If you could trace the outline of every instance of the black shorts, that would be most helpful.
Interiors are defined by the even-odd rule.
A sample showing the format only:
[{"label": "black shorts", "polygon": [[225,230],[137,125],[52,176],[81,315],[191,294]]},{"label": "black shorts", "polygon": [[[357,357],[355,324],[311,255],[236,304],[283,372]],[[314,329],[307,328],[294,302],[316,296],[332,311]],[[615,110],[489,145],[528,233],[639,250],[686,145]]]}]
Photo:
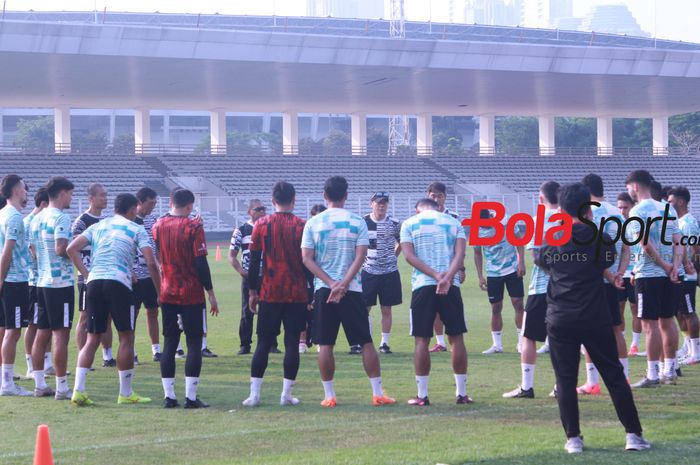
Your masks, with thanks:
[{"label": "black shorts", "polygon": [[158,297],[152,278],[146,278],[144,279],[140,279],[135,283],[133,283],[133,290],[134,306],[137,311],[141,308],[142,304],[146,309],[158,309]]},{"label": "black shorts", "polygon": [[313,342],[319,345],[335,345],[341,323],[350,345],[363,345],[372,341],[369,325],[367,309],[363,300],[361,292],[348,291],[339,303],[326,303],[330,293],[330,289],[325,287],[316,291],[314,297]]},{"label": "black shorts", "polygon": [[635,289],[637,296],[637,317],[644,320],[657,320],[660,318],[671,318],[675,316],[677,311],[682,292],[682,283],[674,284],[666,277],[652,277],[648,278],[639,278],[635,280]]},{"label": "black shorts", "polygon": [[613,326],[620,326],[622,322],[621,314],[619,309],[618,294],[619,289],[617,289],[614,285],[609,283],[604,283],[605,293],[605,299],[609,309]]},{"label": "black shorts", "polygon": [[70,286],[59,288],[49,288],[43,287],[37,288],[38,300],[38,312],[37,325],[39,329],[50,329],[54,330],[71,328],[74,314],[75,300],[74,286]]},{"label": "black shorts", "polygon": [[528,295],[525,307],[525,311],[523,323],[523,336],[534,341],[544,342],[547,336],[545,320],[547,311],[547,305],[546,294],[534,294]]},{"label": "black shorts", "polygon": [[77,282],[78,296],[78,312],[82,312],[86,310],[86,300],[87,286],[85,282]]},{"label": "black shorts", "polygon": [[624,282],[625,290],[617,289],[617,295],[618,303],[627,301],[635,305],[637,301],[636,297],[635,286],[633,286],[631,282],[631,278],[623,278]]},{"label": "black shorts", "polygon": [[300,333],[306,329],[307,308],[305,303],[278,303],[260,302],[258,310],[258,318],[256,334],[262,336],[274,337],[280,335],[280,325],[284,324],[285,334],[296,334],[296,339],[298,339]]},{"label": "black shorts", "polygon": [[135,324],[135,314],[132,291],[119,281],[107,279],[99,279],[88,282],[85,301],[87,310],[87,333],[101,334],[107,331],[110,315],[117,332],[133,331]]},{"label": "black shorts", "polygon": [[2,315],[0,322],[0,326],[9,329],[19,329],[27,327],[30,319],[29,298],[29,287],[27,282],[4,282],[0,299],[2,306]]},{"label": "black shorts", "polygon": [[29,325],[37,325],[38,321],[38,288],[35,286],[29,286],[29,310],[30,317]]},{"label": "black shorts", "polygon": [[696,293],[697,281],[684,281],[682,284],[682,295],[679,301],[678,310],[678,314],[685,315],[689,315],[695,313],[695,305]]},{"label": "black shorts", "polygon": [[[163,337],[172,337],[179,336],[180,332],[184,331],[187,337],[201,338],[206,331],[206,305],[203,301],[201,304],[180,305],[163,303],[161,304],[163,332]],[[180,316],[182,321],[182,330],[178,322],[178,316]]]},{"label": "black shorts", "polygon": [[489,302],[492,303],[502,302],[504,295],[504,287],[507,288],[508,293],[511,298],[520,298],[524,297],[524,286],[522,277],[518,277],[516,272],[500,277],[487,277],[487,291]]},{"label": "black shorts", "polygon": [[396,306],[402,304],[402,290],[400,276],[398,270],[387,274],[377,275],[362,271],[361,275],[362,289],[362,296],[366,306],[371,307],[377,305],[377,297],[379,297],[379,304],[385,306]]},{"label": "black shorts", "polygon": [[445,327],[445,333],[449,336],[457,336],[467,332],[467,328],[464,313],[464,309],[459,286],[452,285],[446,295],[436,295],[436,284],[418,288],[412,292],[410,315],[410,335],[416,337],[431,338],[433,334],[433,326],[436,314],[440,314],[441,319]]}]

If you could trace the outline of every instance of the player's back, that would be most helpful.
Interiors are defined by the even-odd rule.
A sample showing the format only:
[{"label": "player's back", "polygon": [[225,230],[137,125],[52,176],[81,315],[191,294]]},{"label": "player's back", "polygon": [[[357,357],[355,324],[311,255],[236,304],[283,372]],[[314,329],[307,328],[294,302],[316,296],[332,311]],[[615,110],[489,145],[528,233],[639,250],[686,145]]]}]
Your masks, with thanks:
[{"label": "player's back", "polygon": [[36,248],[39,276],[38,287],[59,288],[72,286],[74,281],[72,262],[66,257],[58,256],[55,251],[55,247],[57,239],[64,239],[69,242],[72,238],[70,217],[60,209],[48,207],[34,220],[38,220],[37,230],[33,232]]}]

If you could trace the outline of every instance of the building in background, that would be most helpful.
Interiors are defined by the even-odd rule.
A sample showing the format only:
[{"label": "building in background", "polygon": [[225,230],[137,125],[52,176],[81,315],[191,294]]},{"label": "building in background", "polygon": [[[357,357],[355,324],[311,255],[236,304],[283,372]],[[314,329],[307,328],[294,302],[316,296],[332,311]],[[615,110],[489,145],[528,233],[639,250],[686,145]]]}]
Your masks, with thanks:
[{"label": "building in background", "polygon": [[464,11],[464,23],[469,24],[515,26],[520,23],[523,0],[466,0],[463,5]]},{"label": "building in background", "polygon": [[306,12],[307,16],[347,18],[378,19],[385,17],[385,0],[307,0]]},{"label": "building in background", "polygon": [[643,31],[636,19],[626,5],[620,4],[615,5],[603,5],[593,6],[587,16],[583,18],[578,29],[582,31],[592,31],[602,33],[622,34],[631,36],[650,37],[651,35],[647,32]]},{"label": "building in background", "polygon": [[573,0],[522,0],[521,15],[521,25],[528,27],[543,28],[552,28],[560,19],[572,17],[573,13]]}]

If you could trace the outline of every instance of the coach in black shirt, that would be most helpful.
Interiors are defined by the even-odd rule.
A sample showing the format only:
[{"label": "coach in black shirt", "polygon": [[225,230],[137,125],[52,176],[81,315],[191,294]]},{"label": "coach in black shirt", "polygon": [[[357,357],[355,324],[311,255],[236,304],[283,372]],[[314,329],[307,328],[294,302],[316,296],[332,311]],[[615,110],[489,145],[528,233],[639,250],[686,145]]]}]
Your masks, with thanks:
[{"label": "coach in black shirt", "polygon": [[[627,433],[626,450],[648,449],[650,444],[642,438],[642,429],[630,387],[619,362],[611,318],[605,298],[603,275],[608,272],[611,283],[615,281],[608,269],[614,262],[616,251],[608,236],[598,252],[597,231],[588,224],[581,223],[577,216],[582,205],[590,200],[590,192],[581,182],[563,186],[559,195],[561,210],[573,218],[572,238],[562,246],[544,246],[536,263],[551,275],[547,295],[548,306],[546,320],[552,362],[557,382],[557,395],[562,423],[568,439],[565,447],[568,453],[580,453],[583,449],[583,439],[580,434],[579,415],[576,389],[580,359],[580,345],[584,346],[601,375],[610,394],[618,416]],[[593,219],[589,205],[584,213],[587,218]]]}]

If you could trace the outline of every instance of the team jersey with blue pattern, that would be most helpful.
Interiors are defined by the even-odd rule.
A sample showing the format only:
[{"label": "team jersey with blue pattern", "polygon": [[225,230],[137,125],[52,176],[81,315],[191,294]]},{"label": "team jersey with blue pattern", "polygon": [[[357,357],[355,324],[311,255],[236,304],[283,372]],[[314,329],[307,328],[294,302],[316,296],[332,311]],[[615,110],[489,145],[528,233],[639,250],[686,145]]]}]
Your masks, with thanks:
[{"label": "team jersey with blue pattern", "polygon": [[[138,280],[150,278],[150,273],[145,258],[140,249],[138,249],[134,264],[134,275]],[[134,223],[143,226],[148,236],[152,248],[155,255],[155,245],[152,238],[152,229],[157,220],[157,215],[150,214],[142,218],[138,216],[134,219]]]},{"label": "team jersey with blue pattern", "polygon": [[[597,226],[599,226],[602,218],[617,218],[620,222],[621,225],[625,220],[618,208],[605,201],[601,201],[599,207],[595,206],[591,206],[591,210],[593,215],[593,220]],[[620,237],[615,243],[616,256],[613,265],[609,268],[613,273],[617,272],[620,263],[621,253],[623,243]],[[619,227],[614,221],[607,221],[603,230],[612,240],[618,235]],[[609,281],[605,278],[603,278],[605,282]]]},{"label": "team jersey with blue pattern", "polygon": [[23,218],[19,211],[12,205],[8,204],[0,210],[0,251],[4,250],[5,242],[11,239],[15,241],[10,264],[7,274],[5,278],[5,282],[11,282],[15,283],[28,281],[29,253],[24,226]]},{"label": "team jersey with blue pattern", "polygon": [[133,265],[138,250],[144,248],[152,248],[151,241],[144,227],[119,215],[114,215],[95,224],[82,233],[92,247],[91,260],[91,267],[88,277],[87,283],[96,280],[114,280],[124,284],[127,288],[132,289],[132,279]]},{"label": "team jersey with blue pattern", "polygon": [[[455,244],[458,239],[466,239],[463,227],[458,220],[449,215],[432,210],[426,210],[405,220],[401,227],[400,242],[412,244],[417,257],[437,272],[447,272],[455,252]],[[431,285],[437,285],[435,279],[414,268],[412,274],[412,290]],[[459,278],[456,274],[452,285],[459,286]]]},{"label": "team jersey with blue pattern", "polygon": [[[498,244],[487,246],[480,246],[483,253],[485,264],[486,277],[500,277],[509,275],[517,271],[518,259],[516,247],[508,242],[505,233],[502,239]],[[481,227],[479,230],[479,238],[489,238],[495,235],[496,229]],[[522,237],[525,231],[525,228],[522,222],[518,222],[515,226],[514,231],[517,237]],[[509,218],[506,214],[501,222],[505,228]]]},{"label": "team jersey with blue pattern", "polygon": [[[700,225],[697,220],[692,214],[687,213],[679,219],[679,226],[681,233],[685,236],[700,236]],[[685,279],[687,281],[697,281],[698,277],[697,272],[692,274],[686,274]],[[686,253],[688,254],[688,258],[693,262],[692,255],[692,246],[686,246]]]},{"label": "team jersey with blue pattern", "polygon": [[[334,280],[338,281],[342,279],[355,258],[357,246],[369,246],[368,232],[365,220],[360,216],[341,208],[330,208],[306,221],[302,237],[301,247],[314,250],[316,263]],[[349,285],[348,291],[362,292],[360,273],[358,272]],[[328,286],[320,278],[315,278],[315,290]]]},{"label": "team jersey with blue pattern", "polygon": [[[635,262],[634,270],[635,278],[666,277],[665,271],[650,258],[644,251],[640,241]],[[646,199],[641,201],[631,209],[629,217],[639,217],[646,226],[648,218],[663,218],[666,204],[650,199]],[[655,221],[648,232],[648,243],[654,246],[659,254],[665,261],[671,263],[673,256],[673,246],[661,244],[661,237],[662,221]],[[637,241],[642,231],[641,224],[637,221],[630,221],[626,229],[628,241]],[[681,234],[678,225],[678,220],[667,221],[665,240],[671,243],[673,234]],[[670,206],[669,215],[678,218],[674,208]],[[679,275],[683,275],[683,269],[681,263]]]},{"label": "team jersey with blue pattern", "polygon": [[66,239],[69,243],[72,237],[70,216],[59,209],[50,206],[36,217],[36,227],[32,232],[33,243],[37,254],[38,266],[38,279],[37,286],[47,288],[62,288],[74,285],[74,275],[72,263],[69,258],[57,256],[55,250],[55,244],[58,239]]},{"label": "team jersey with blue pattern", "polygon": [[[37,282],[38,275],[37,264],[36,260],[30,250],[28,256],[29,261],[28,276],[28,286],[36,286]],[[36,216],[32,213],[31,213],[24,217],[23,221],[25,233],[25,240],[28,248],[32,241],[31,240],[32,236],[31,235],[32,222]]]},{"label": "team jersey with blue pattern", "polygon": [[[533,264],[533,269],[531,274],[531,278],[528,290],[528,295],[546,294],[549,281],[549,274],[548,274],[538,266]],[[549,221],[551,216],[558,211],[554,209],[545,209],[543,239],[548,230],[557,224]],[[533,234],[533,237],[526,247],[527,250],[539,250],[542,246],[535,245],[535,238]],[[533,215],[533,220],[536,225],[537,218]]]}]

